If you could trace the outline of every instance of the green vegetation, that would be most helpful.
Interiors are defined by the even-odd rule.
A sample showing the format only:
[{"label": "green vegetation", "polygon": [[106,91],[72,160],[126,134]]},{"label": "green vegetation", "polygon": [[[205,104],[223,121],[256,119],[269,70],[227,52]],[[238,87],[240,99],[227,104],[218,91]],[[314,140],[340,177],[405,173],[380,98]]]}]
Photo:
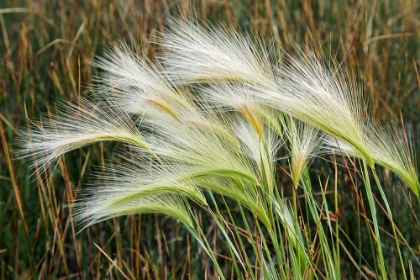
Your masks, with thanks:
[{"label": "green vegetation", "polygon": [[[255,1],[188,2],[156,1],[112,1],[24,2],[5,0],[0,6],[0,68],[0,279],[110,278],[123,279],[328,279],[412,279],[420,277],[418,166],[420,127],[418,115],[420,103],[420,4],[410,0],[365,2]],[[261,42],[253,44],[233,31],[202,30],[196,25],[170,21],[181,16],[194,17],[212,26],[221,25],[256,36]],[[30,123],[43,112],[40,122]],[[129,46],[117,45],[123,39]]]}]

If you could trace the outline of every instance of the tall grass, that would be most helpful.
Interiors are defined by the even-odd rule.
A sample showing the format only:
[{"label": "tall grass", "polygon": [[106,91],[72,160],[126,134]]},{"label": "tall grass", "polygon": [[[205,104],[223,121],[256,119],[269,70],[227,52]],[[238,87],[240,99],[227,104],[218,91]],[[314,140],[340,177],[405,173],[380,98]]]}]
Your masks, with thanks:
[{"label": "tall grass", "polygon": [[[412,46],[418,43],[417,37],[407,34],[373,37],[371,28],[356,15],[351,29],[358,29],[360,42],[340,65],[309,51],[313,47],[293,48],[301,39],[290,34],[302,31],[297,26],[307,25],[302,37],[320,34],[335,18],[345,31],[350,28],[340,15],[354,11],[345,6],[312,6],[307,3],[248,4],[254,21],[248,21],[237,13],[245,4],[221,7],[197,4],[197,15],[211,20],[219,7],[223,12],[217,20],[231,27],[224,29],[182,21],[167,23],[167,12],[173,8],[171,3],[156,5],[102,5],[92,1],[81,9],[64,5],[55,7],[63,38],[67,36],[67,20],[82,18],[72,40],[47,41],[41,27],[27,32],[23,24],[19,35],[2,22],[7,71],[2,77],[7,90],[3,96],[1,132],[5,172],[0,174],[13,192],[3,200],[1,259],[3,277],[67,277],[99,278],[109,275],[121,278],[236,278],[411,278],[418,274],[418,242],[417,235],[418,181],[414,147],[416,118],[411,114],[414,104],[404,97],[390,100],[386,91],[379,93],[374,81],[384,81],[383,75],[396,78],[398,88],[407,87],[407,95],[416,98],[417,87],[416,74],[417,63],[406,63],[405,74],[371,71],[384,61],[372,59],[372,47],[384,40],[403,40]],[[142,37],[144,44],[139,46],[117,45],[88,69],[86,61],[92,59],[99,45],[106,49],[112,28],[127,37]],[[10,161],[15,148],[10,144],[16,133],[26,145],[19,155],[30,158],[37,188],[32,188],[21,161]],[[35,92],[48,92],[48,86],[57,97],[73,100],[62,107],[41,102]],[[357,65],[373,105],[369,108],[362,90],[345,70]],[[51,51],[53,60],[47,77],[40,75],[34,62]],[[81,79],[89,79],[94,69],[100,69],[90,99],[85,99]],[[40,110],[47,112],[43,118],[18,132],[19,116],[36,116]],[[46,5],[28,11],[27,23],[36,22],[36,15],[53,11]],[[385,116],[400,120],[398,109],[403,107],[404,125],[382,126]],[[266,39],[255,41],[229,28],[243,27]],[[376,16],[374,8],[362,5],[359,12],[371,16],[381,27],[382,19]],[[383,17],[399,8],[377,3],[383,10]],[[415,6],[403,3],[414,10],[403,15],[404,21],[415,17]],[[144,32],[132,32],[130,23],[137,21]],[[345,52],[353,42],[340,39],[339,45]],[[167,221],[164,216],[138,215],[153,212],[176,218]],[[21,61],[20,72],[13,71],[16,61]],[[151,8],[158,15],[155,23],[151,18]],[[10,100],[10,90],[18,94],[16,100]],[[386,24],[391,25],[401,18],[393,17]],[[181,5],[179,11],[185,14],[189,9]],[[11,106],[19,106],[13,118]],[[21,39],[10,45],[9,37]],[[404,63],[388,57],[389,63]],[[123,146],[102,141],[124,142]],[[376,101],[386,105],[382,112]],[[32,49],[39,44],[37,56]],[[86,188],[85,182],[97,182]],[[159,48],[148,42],[158,41]],[[84,147],[93,143],[100,143],[94,147]],[[395,92],[395,84],[387,88]]]}]

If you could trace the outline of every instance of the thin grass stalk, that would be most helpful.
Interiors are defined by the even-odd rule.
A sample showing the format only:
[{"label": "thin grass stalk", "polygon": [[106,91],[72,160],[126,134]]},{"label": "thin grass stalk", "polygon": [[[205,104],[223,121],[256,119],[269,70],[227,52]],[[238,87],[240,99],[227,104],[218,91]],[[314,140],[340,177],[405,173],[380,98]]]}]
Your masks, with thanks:
[{"label": "thin grass stalk", "polygon": [[399,238],[397,235],[396,231],[395,224],[393,221],[393,217],[392,212],[390,208],[385,194],[383,190],[382,185],[375,171],[376,170],[372,170],[372,173],[374,177],[376,184],[381,195],[383,201],[384,201],[387,213],[389,217],[393,232],[397,250],[401,267],[403,274],[404,279],[407,279],[404,263],[401,252],[399,244]]},{"label": "thin grass stalk", "polygon": [[[294,215],[293,216],[294,232],[299,232],[300,230],[298,216],[299,210],[297,206],[298,200],[297,194],[296,192],[296,188],[294,188],[292,192],[293,210]],[[303,260],[301,255],[298,260],[299,260],[300,267],[303,267],[304,262],[304,258]],[[299,250],[298,247],[297,250]]]},{"label": "thin grass stalk", "polygon": [[[243,256],[242,258],[240,252],[237,251],[232,241],[230,240],[229,235],[226,231],[224,226],[223,225],[219,220],[220,218],[223,222],[223,218],[219,210],[216,202],[212,193],[208,192],[209,196],[211,199],[216,209],[216,213],[211,212],[212,215],[215,221],[222,233],[228,243],[228,247],[230,251],[234,254],[233,262],[236,264],[235,258],[238,260],[244,270],[245,270],[245,267],[243,261]],[[229,213],[229,209],[227,206],[226,208]],[[236,226],[234,223],[234,227],[236,231]],[[240,248],[244,251],[244,247]],[[227,225],[228,230],[230,231],[230,230]],[[234,221],[233,219],[230,220]],[[239,241],[241,242],[240,238]]]},{"label": "thin grass stalk", "polygon": [[[275,255],[277,263],[278,268],[282,262],[282,258],[281,260],[282,253],[279,244],[279,240],[281,240],[281,237],[277,231],[275,227],[273,230],[269,231],[270,237],[275,251]],[[275,215],[274,212],[273,215]],[[300,248],[296,249],[299,250],[299,249]],[[301,252],[299,251],[298,251],[299,253]]]},{"label": "thin grass stalk", "polygon": [[303,279],[302,267],[301,265],[299,255],[298,257],[290,246],[289,248],[289,260],[291,265],[291,269],[293,277],[293,279]]},{"label": "thin grass stalk", "polygon": [[[275,220],[279,218],[276,214],[273,203],[273,198],[277,197],[278,201],[281,201],[281,197],[278,193],[278,188],[270,185],[275,180],[272,176],[273,172],[272,173],[273,168],[271,166],[267,168],[261,159],[261,166],[264,166],[261,170],[263,178],[267,178],[268,179],[263,179],[263,183],[268,185],[264,189],[274,190],[274,193],[269,193],[268,200],[268,210],[271,214],[273,218],[272,223],[272,227],[268,229],[273,246],[274,246],[277,263],[280,264],[281,262],[280,256],[282,255],[280,248],[278,244],[279,237],[275,225]],[[299,224],[297,220],[297,215],[293,215],[294,223],[294,228],[292,232],[289,227],[291,226],[287,221],[287,216],[283,222],[286,227],[287,240],[295,240],[293,243],[294,251],[293,249],[293,254],[298,253],[299,266],[295,266],[301,269],[305,267],[306,259],[307,257],[305,253],[302,249],[299,238],[296,233],[300,232]],[[269,155],[268,148],[266,144],[264,144],[264,151],[266,155]],[[294,213],[298,213],[296,207],[294,209]],[[268,175],[266,170],[272,170]],[[296,197],[292,200],[296,203]],[[289,215],[284,213],[284,208],[283,211],[283,215]],[[276,208],[276,209],[280,210],[280,207]],[[295,241],[298,239],[298,242]]]},{"label": "thin grass stalk", "polygon": [[[420,225],[420,221],[417,216],[413,213],[414,212],[412,208],[413,207],[413,203],[411,199],[411,192],[409,192],[409,198],[404,192],[404,198],[408,201],[410,202],[410,207],[412,211],[412,215],[413,224],[416,226]],[[418,247],[418,252],[420,252],[420,243],[418,238],[416,238],[416,240]],[[415,256],[413,252],[412,251],[414,259],[417,259],[417,264],[420,265],[420,259],[419,259]],[[401,238],[403,238],[402,235]]]},{"label": "thin grass stalk", "polygon": [[21,191],[17,183],[15,176],[15,172],[12,164],[12,160],[9,153],[9,149],[4,129],[2,124],[3,120],[0,118],[0,135],[4,153],[7,165],[7,168],[9,172],[11,181],[13,188],[14,196],[16,201],[19,214],[22,220],[23,229],[23,233],[22,233],[25,245],[26,253],[29,257],[29,265],[31,273],[37,276],[37,272],[34,258],[32,253],[30,250],[31,246],[30,242],[29,229],[28,224],[25,217],[25,211],[24,213]]},{"label": "thin grass stalk", "polygon": [[335,263],[336,274],[341,276],[340,263],[340,245],[339,240],[340,242],[339,227],[339,212],[340,210],[338,198],[338,174],[336,158],[334,156],[334,193],[335,211],[336,217],[335,232],[335,236],[336,242],[334,251]]},{"label": "thin grass stalk", "polygon": [[[247,234],[249,243],[250,243],[255,254],[256,261],[259,263],[262,263],[262,257],[260,252],[257,248],[255,244],[256,244],[256,240],[254,238],[253,233],[250,227],[246,218],[246,215],[243,209],[241,204],[238,203],[239,211],[241,217],[245,227],[245,230]],[[229,218],[233,220],[233,216],[231,214],[229,210],[228,212],[230,216],[231,217]],[[257,274],[255,273],[252,275],[256,278],[257,278]],[[257,219],[255,219],[255,223],[258,223]],[[249,266],[252,267],[251,263],[249,262]],[[252,274],[252,270],[250,270],[250,274]],[[225,204],[226,206],[226,201]],[[249,257],[248,260],[249,261]]]},{"label": "thin grass stalk", "polygon": [[[308,272],[312,278],[315,277],[316,273],[316,269],[313,264],[314,256],[315,256],[314,247],[313,241],[316,236],[316,232],[315,235],[313,234],[311,228],[305,228],[305,234],[304,239],[306,247],[308,251],[308,265],[310,269],[307,270],[307,274]],[[308,187],[311,188],[311,183],[308,170],[306,170],[302,175],[302,186],[301,186],[305,192],[306,193],[306,186],[310,186]],[[306,214],[306,221],[311,221],[312,211],[311,213],[311,208],[309,204],[306,199],[306,194],[305,196],[305,201],[304,205]]]},{"label": "thin grass stalk", "polygon": [[[296,213],[290,214],[290,211],[287,206],[287,203],[283,203],[283,205],[278,205],[278,202],[276,205],[276,210],[277,210],[276,214],[281,220],[283,226],[285,230],[285,236],[288,243],[288,252],[298,255],[299,264],[299,270],[306,266],[306,264],[311,264],[310,259],[305,249],[304,241],[301,235],[301,230],[299,226],[299,222],[293,222],[298,220],[294,218],[296,217]],[[292,215],[294,217],[289,217]]]},{"label": "thin grass stalk", "polygon": [[[326,196],[324,188],[321,188],[322,198],[322,203],[320,211],[321,220],[322,220],[322,216],[325,215],[330,235],[330,239],[334,239],[334,231],[337,226],[338,222],[336,219],[335,223],[336,221],[336,227],[332,227],[332,220],[330,214],[330,208],[326,199]],[[336,249],[336,243],[332,243],[330,247],[333,249],[328,249],[328,251],[332,253],[327,257],[331,258],[331,262],[330,273],[335,277],[341,273],[339,273],[340,267],[340,258]],[[324,232],[323,229],[320,233],[320,242],[324,241],[323,240],[322,236],[324,236]],[[337,194],[335,191],[334,196],[335,198]],[[322,213],[325,212],[325,214]],[[327,240],[326,237],[325,240]]]},{"label": "thin grass stalk", "polygon": [[[358,267],[360,268],[360,272],[361,270],[363,257],[361,253],[362,244],[362,240],[360,234],[358,237],[358,246],[356,247],[357,251],[359,254],[358,263]],[[357,227],[359,234],[361,231],[361,222],[360,215],[357,215]],[[360,203],[358,197],[358,193],[356,189],[357,195],[357,200],[356,198],[357,206],[357,213],[360,213]],[[345,235],[349,241],[350,238],[346,235]]]},{"label": "thin grass stalk", "polygon": [[[257,222],[256,224],[261,241],[263,249],[266,254],[265,258],[263,254],[263,257],[261,265],[263,269],[263,272],[266,274],[268,271],[265,270],[265,268],[270,271],[269,276],[271,278],[278,279],[277,277],[276,270],[276,266],[275,266],[271,257],[271,253],[269,247],[268,249],[268,244],[266,240],[265,236],[262,231],[260,224]],[[272,231],[269,231],[269,235],[271,240],[271,242],[276,242],[275,236],[273,236]],[[268,258],[268,262],[270,265],[270,267],[267,267],[267,263],[266,258]]]},{"label": "thin grass stalk", "polygon": [[[279,243],[278,241],[279,248],[278,250],[280,254],[276,254],[276,256],[278,264],[281,264],[281,268],[280,271],[282,279],[288,279],[286,276],[288,272],[287,260],[285,250],[285,245],[281,234],[282,232],[281,227],[281,223],[280,219],[276,219],[275,223],[275,227],[274,229],[279,236],[280,236],[279,240],[281,241]],[[275,190],[277,198],[279,199],[279,191],[277,187]]]},{"label": "thin grass stalk", "polygon": [[[226,201],[224,197],[222,197],[223,202],[225,207],[226,208],[230,223],[233,225],[233,229],[235,233],[236,237],[236,240],[239,245],[240,249],[242,250],[241,255],[245,262],[245,264],[241,261],[241,263],[244,269],[244,273],[247,274],[251,274],[254,279],[257,276],[252,274],[252,265],[251,263],[243,241],[242,242],[242,238],[243,238],[239,232],[238,227]],[[253,234],[248,231],[247,230],[248,236],[248,238],[252,238],[250,241],[255,253],[255,244],[252,235]],[[248,221],[244,221],[246,228],[249,228],[247,222]],[[239,202],[238,205],[242,205]],[[247,269],[245,269],[245,265],[246,265]],[[254,255],[257,256],[258,254]]]},{"label": "thin grass stalk", "polygon": [[[341,227],[340,229],[341,235],[345,237],[346,239],[350,244],[352,248],[356,250],[359,256],[359,258],[361,261],[360,260],[358,264],[356,261],[353,261],[353,265],[354,264],[356,269],[358,270],[362,277],[366,278],[364,279],[368,279],[368,278],[363,271],[361,262],[363,259],[363,261],[369,269],[372,269],[369,264],[368,262],[363,256],[360,249],[359,249]],[[344,251],[347,251],[345,247],[345,245],[341,239],[340,240],[340,244]],[[348,253],[349,257],[351,257],[349,254],[351,253]]]},{"label": "thin grass stalk", "polygon": [[223,275],[224,275],[222,270],[217,261],[217,259],[214,254],[206,238],[204,233],[199,225],[198,221],[195,216],[196,215],[191,215],[198,228],[198,234],[195,229],[185,224],[186,228],[190,234],[191,234],[201,247],[211,259],[219,275],[220,279],[225,279]]},{"label": "thin grass stalk", "polygon": [[374,237],[377,247],[378,252],[377,253],[378,259],[379,257],[380,268],[379,268],[381,276],[383,280],[387,279],[387,274],[386,270],[385,263],[382,251],[382,247],[378,223],[377,218],[375,202],[374,200],[370,182],[368,170],[366,162],[362,160],[363,172],[363,179],[365,187],[371,213],[372,219],[374,226],[375,237]]},{"label": "thin grass stalk", "polygon": [[[319,238],[320,245],[321,249],[321,253],[325,267],[327,275],[326,274],[327,279],[339,279],[339,275],[335,275],[335,270],[329,265],[331,264],[335,266],[333,257],[331,254],[331,250],[324,230],[322,226],[322,214],[319,212],[324,210],[322,209],[318,210],[318,206],[315,200],[311,189],[309,185],[307,185],[305,180],[303,186],[306,194],[305,197],[310,211],[309,212],[312,216],[312,218],[316,224],[317,231],[315,237]],[[326,203],[324,193],[322,193],[322,200],[324,206]],[[316,241],[316,238],[311,240]],[[316,244],[312,244],[313,247]]]},{"label": "thin grass stalk", "polygon": [[[323,215],[322,212],[324,208],[325,210],[325,215],[327,223],[328,228],[330,233],[330,238],[333,239],[334,237],[334,233],[335,229],[338,225],[338,220],[335,221],[336,225],[336,227],[332,227],[332,222],[333,222],[330,215],[330,209],[327,201],[326,198],[325,190],[321,187],[322,199],[322,205],[320,210],[321,220]],[[331,252],[329,257],[331,258],[331,264],[332,264],[330,268],[331,272],[330,273],[335,277],[336,277],[341,274],[339,273],[340,269],[340,260],[339,249],[337,252],[336,248],[337,244],[332,243],[330,247],[333,249],[327,249]],[[321,236],[324,235],[324,231],[322,231]],[[322,239],[320,236],[320,240],[322,243]],[[334,193],[335,197],[337,193]]]}]

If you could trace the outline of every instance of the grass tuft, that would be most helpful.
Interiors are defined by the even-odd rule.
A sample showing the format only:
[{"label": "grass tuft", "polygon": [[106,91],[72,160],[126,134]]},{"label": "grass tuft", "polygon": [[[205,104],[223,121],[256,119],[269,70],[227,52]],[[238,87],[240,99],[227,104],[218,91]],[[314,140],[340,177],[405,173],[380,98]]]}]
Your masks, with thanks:
[{"label": "grass tuft", "polygon": [[[370,279],[413,279],[419,276],[419,211],[418,151],[419,58],[418,6],[411,1],[363,3],[317,2],[288,0],[277,2],[239,1],[216,3],[205,1],[108,2],[98,1],[52,3],[45,1],[6,0],[0,6],[0,93],[0,279],[19,278],[53,279],[58,278],[172,279],[195,278],[228,279]],[[40,112],[47,112],[37,121],[31,122]]]}]

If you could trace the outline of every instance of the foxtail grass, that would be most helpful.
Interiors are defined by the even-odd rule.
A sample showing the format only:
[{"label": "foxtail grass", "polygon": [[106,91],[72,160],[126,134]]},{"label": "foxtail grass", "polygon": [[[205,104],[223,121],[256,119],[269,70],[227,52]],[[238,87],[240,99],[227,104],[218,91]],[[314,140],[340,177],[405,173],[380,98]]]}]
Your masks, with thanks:
[{"label": "foxtail grass", "polygon": [[[240,277],[280,279],[289,278],[299,279],[325,277],[329,279],[340,278],[340,242],[332,244],[328,241],[341,233],[339,226],[333,226],[332,210],[339,212],[337,197],[332,208],[324,198],[321,204],[315,200],[308,167],[314,158],[340,156],[351,161],[361,159],[361,176],[367,193],[379,263],[369,267],[384,279],[388,275],[381,248],[381,234],[376,217],[376,210],[369,173],[376,175],[375,165],[385,167],[400,177],[415,195],[419,196],[419,183],[412,146],[404,136],[390,132],[367,115],[360,86],[336,62],[329,65],[311,50],[302,50],[295,56],[285,54],[281,63],[273,59],[275,51],[266,50],[261,41],[226,28],[202,27],[192,20],[174,20],[169,31],[163,32],[158,60],[153,62],[134,53],[124,44],[113,46],[106,57],[99,59],[93,64],[104,72],[96,81],[92,100],[78,99],[78,106],[66,103],[59,111],[22,131],[20,157],[34,157],[33,166],[48,171],[60,156],[72,150],[102,141],[123,142],[125,149],[116,154],[120,162],[109,164],[97,177],[95,186],[82,190],[74,204],[76,208],[74,219],[86,226],[115,217],[139,213],[160,213],[181,221],[210,258],[219,277],[225,278],[224,272],[204,230],[190,203],[202,208],[215,220],[228,244],[235,275]],[[276,176],[280,150],[283,146],[287,149],[290,170],[279,175],[292,177],[293,203],[283,195]],[[306,225],[299,218],[303,208],[309,211],[307,220],[316,224],[316,233],[305,229]],[[299,189],[306,195],[305,205],[297,205],[296,200]],[[236,221],[231,214],[231,204],[239,209],[242,220]],[[213,195],[220,195],[224,203],[220,206]],[[225,206],[226,217],[218,207]],[[393,227],[394,239],[400,238]],[[399,254],[400,263],[404,264],[404,258]],[[252,213],[252,219],[247,218],[247,212]],[[251,243],[251,253],[245,243]],[[322,198],[325,194],[321,183]],[[327,227],[321,226],[326,219]]]}]

